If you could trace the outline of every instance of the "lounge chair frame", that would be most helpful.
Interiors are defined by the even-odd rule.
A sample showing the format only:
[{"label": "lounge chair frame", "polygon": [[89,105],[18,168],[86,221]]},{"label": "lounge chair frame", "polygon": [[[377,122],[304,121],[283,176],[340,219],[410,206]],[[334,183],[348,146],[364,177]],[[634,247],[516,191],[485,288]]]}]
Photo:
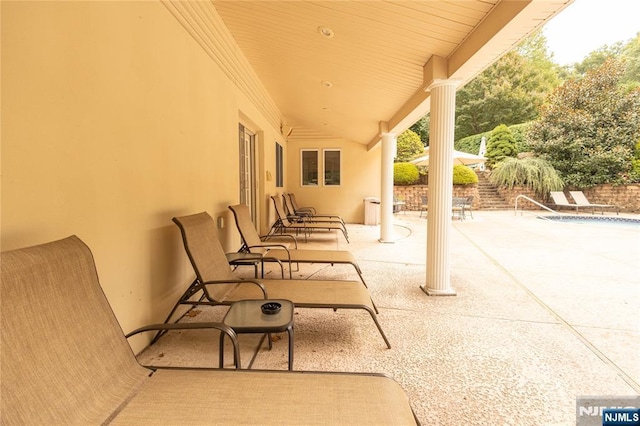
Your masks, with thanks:
[{"label": "lounge chair frame", "polygon": [[291,222],[287,216],[281,201],[277,196],[271,196],[276,212],[276,220],[269,231],[268,235],[283,234],[288,230],[295,230],[297,234],[302,231],[306,242],[309,235],[315,230],[340,230],[344,237],[348,244],[349,242],[348,236],[344,224],[334,223],[314,222],[313,220],[301,216],[299,222]]},{"label": "lounge chair frame", "polygon": [[336,214],[321,214],[315,213],[315,209],[311,210],[310,208],[304,209],[297,209],[293,200],[293,194],[289,193],[283,193],[282,195],[284,206],[289,216],[296,217],[305,217],[316,221],[323,222],[329,222],[338,223],[342,224],[346,232],[345,222],[342,217]]},{"label": "lounge chair frame", "polygon": [[[0,424],[198,424],[214,422],[220,424],[319,424],[329,422],[347,424],[365,424],[418,423],[405,393],[397,383],[384,375],[373,373],[308,372],[171,368],[145,368],[138,363],[100,286],[91,251],[79,238],[73,236],[59,241],[2,253],[0,289],[3,299],[1,315],[2,367],[2,398],[0,402]],[[234,339],[233,331],[223,328],[223,324],[211,323]],[[187,324],[164,324],[165,328],[179,328]],[[205,328],[208,323],[194,323],[190,328]],[[326,392],[337,388],[341,392]]]}]

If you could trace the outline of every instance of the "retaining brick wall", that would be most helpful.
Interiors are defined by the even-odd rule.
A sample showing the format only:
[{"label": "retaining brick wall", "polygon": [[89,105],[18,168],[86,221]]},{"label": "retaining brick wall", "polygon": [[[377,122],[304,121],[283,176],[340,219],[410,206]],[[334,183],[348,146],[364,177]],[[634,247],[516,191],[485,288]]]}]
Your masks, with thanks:
[{"label": "retaining brick wall", "polygon": [[[408,186],[394,186],[394,197],[403,201],[406,203],[405,210],[420,210],[420,206],[422,205],[421,196],[428,196],[428,185],[412,185]],[[457,197],[474,196],[472,207],[473,209],[477,209],[479,205],[479,194],[477,184],[473,184],[469,185],[454,185],[453,190],[453,196]]]},{"label": "retaining brick wall", "polygon": [[[591,203],[619,205],[621,212],[640,212],[640,184],[630,184],[628,185],[604,185],[582,190]],[[421,200],[422,195],[428,196],[428,185],[413,185],[409,186],[394,186],[394,196],[406,202],[406,210],[420,210]],[[515,199],[518,195],[522,194],[544,204],[550,202],[534,194],[531,189],[523,187],[515,187],[511,189],[497,188],[499,192],[511,206],[515,206]],[[453,197],[474,196],[473,208],[477,210],[479,203],[479,194],[477,185],[453,185]],[[518,202],[518,208],[529,209],[540,209],[536,205],[521,198]],[[570,188],[565,190],[567,198],[572,201],[568,191],[574,189]]]}]

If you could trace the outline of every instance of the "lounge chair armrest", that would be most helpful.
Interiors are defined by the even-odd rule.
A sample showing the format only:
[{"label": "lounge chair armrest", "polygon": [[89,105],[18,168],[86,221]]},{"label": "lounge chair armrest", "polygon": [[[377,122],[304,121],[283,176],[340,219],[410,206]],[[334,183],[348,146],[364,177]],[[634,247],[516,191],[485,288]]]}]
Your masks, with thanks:
[{"label": "lounge chair armrest", "polygon": [[249,249],[254,248],[280,248],[288,252],[289,254],[289,250],[287,246],[286,245],[278,244],[259,244],[261,245],[248,246]]},{"label": "lounge chair armrest", "polygon": [[[278,234],[278,238],[282,237],[286,237],[291,238],[291,239],[293,242],[296,249],[298,248],[297,241],[297,240],[293,235],[285,234]],[[269,239],[274,237],[274,235],[269,234],[267,235],[262,235],[259,237],[261,241],[265,241]]]},{"label": "lounge chair armrest", "polygon": [[185,330],[202,329],[217,329],[226,334],[231,339],[234,350],[234,360],[236,369],[240,369],[240,352],[236,332],[231,327],[219,322],[194,322],[190,323],[174,323],[152,324],[141,327],[125,335],[127,339],[133,336],[144,332],[153,331]]},{"label": "lounge chair armrest", "polygon": [[240,284],[253,284],[259,287],[263,293],[265,299],[268,299],[268,295],[266,290],[263,284],[258,281],[249,279],[231,279],[227,280],[218,280],[206,281],[201,284],[205,285],[226,284],[242,283]]}]

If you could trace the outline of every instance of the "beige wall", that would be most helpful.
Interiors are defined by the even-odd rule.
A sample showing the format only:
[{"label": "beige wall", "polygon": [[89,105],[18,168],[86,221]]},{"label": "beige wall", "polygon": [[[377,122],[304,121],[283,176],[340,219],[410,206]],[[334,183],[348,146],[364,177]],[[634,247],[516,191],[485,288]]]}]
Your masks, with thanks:
[{"label": "beige wall", "polygon": [[[162,320],[193,275],[172,217],[204,211],[228,218],[221,234],[227,250],[236,250],[240,242],[226,206],[238,202],[238,121],[247,121],[270,148],[279,136],[277,131],[194,40],[160,2],[2,2],[2,250],[37,244],[75,234],[85,241],[94,253],[102,285],[124,330],[129,331],[145,323]],[[273,149],[258,148],[260,160],[275,164]],[[261,182],[260,197],[273,190],[273,182]],[[259,177],[264,175],[264,166],[259,166]],[[144,342],[133,343],[139,348]]]},{"label": "beige wall", "polygon": [[[295,193],[297,202],[301,206],[313,206],[319,212],[340,214],[348,223],[363,223],[364,217],[364,198],[372,196],[380,198],[381,182],[381,150],[379,146],[370,151],[366,151],[366,146],[354,142],[343,140],[299,140],[291,139],[288,144],[287,161],[287,191]],[[301,149],[318,149],[320,159],[322,163],[322,149],[341,149],[342,162],[341,179],[341,186],[302,186],[300,173]]]}]

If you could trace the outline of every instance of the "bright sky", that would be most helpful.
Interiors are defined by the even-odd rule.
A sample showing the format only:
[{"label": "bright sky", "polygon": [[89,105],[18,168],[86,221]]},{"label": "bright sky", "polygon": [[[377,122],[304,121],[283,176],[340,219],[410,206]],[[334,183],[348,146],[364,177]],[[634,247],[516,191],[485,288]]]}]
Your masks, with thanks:
[{"label": "bright sky", "polygon": [[619,41],[625,42],[635,37],[640,30],[640,0],[576,0],[544,26],[544,33],[547,38],[547,44],[549,51],[553,53],[555,62],[561,65],[570,65],[577,62],[581,62],[589,53],[604,45],[611,45]]}]

